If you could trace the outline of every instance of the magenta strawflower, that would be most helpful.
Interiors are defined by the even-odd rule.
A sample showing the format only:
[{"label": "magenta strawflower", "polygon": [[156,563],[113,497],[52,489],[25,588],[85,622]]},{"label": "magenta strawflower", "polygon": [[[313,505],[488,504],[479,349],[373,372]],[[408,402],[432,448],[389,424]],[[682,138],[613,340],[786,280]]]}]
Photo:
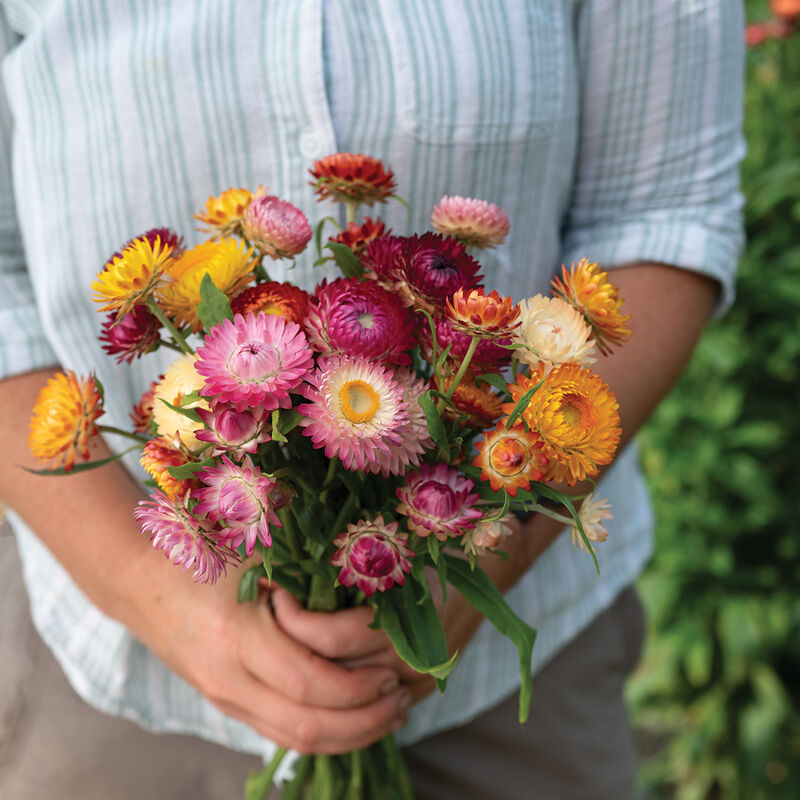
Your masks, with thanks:
[{"label": "magenta strawflower", "polygon": [[132,363],[134,359],[152,351],[157,345],[160,339],[161,322],[144,306],[138,305],[133,307],[131,311],[118,318],[116,312],[111,312],[102,326],[101,334],[99,338],[106,353],[117,356],[117,363],[127,362]]},{"label": "magenta strawflower", "polygon": [[140,501],[132,514],[141,526],[142,533],[149,534],[153,547],[175,564],[192,573],[193,581],[214,583],[225,571],[228,563],[239,561],[239,556],[229,545],[218,529],[211,525],[209,521],[198,516],[196,511],[190,512],[185,503],[189,496],[173,500],[160,490],[156,490],[149,501]]},{"label": "magenta strawflower", "polygon": [[196,475],[206,486],[191,493],[199,502],[193,511],[208,515],[209,520],[220,525],[230,544],[235,548],[244,541],[247,555],[252,555],[257,539],[266,547],[270,547],[272,543],[269,525],[282,526],[275,512],[272,494],[276,483],[246,459],[240,467],[223,454],[221,466],[205,468]]},{"label": "magenta strawflower", "polygon": [[[469,368],[474,372],[499,372],[511,363],[513,351],[500,345],[511,343],[509,339],[501,339],[496,341],[486,339],[479,341]],[[436,336],[440,354],[450,344],[449,361],[457,369],[466,354],[472,339],[470,335],[455,329],[447,318],[435,319]],[[433,340],[428,322],[424,319],[424,324],[419,325],[419,340],[423,357],[432,364],[433,356]]]},{"label": "magenta strawflower", "polygon": [[327,458],[339,457],[346,469],[388,474],[397,454],[391,449],[403,445],[403,436],[399,431],[410,421],[403,398],[403,389],[388,368],[360,357],[333,356],[322,360],[317,370],[307,378],[303,393],[310,403],[298,405],[297,410],[304,416],[299,425],[304,427],[303,433],[311,439],[315,448],[324,448]]},{"label": "magenta strawflower", "polygon": [[398,260],[403,248],[404,239],[397,236],[386,235],[368,243],[361,258],[366,277],[373,278],[386,287],[393,287],[395,282],[395,273],[397,268]]},{"label": "magenta strawflower", "polygon": [[510,230],[510,223],[506,212],[497,206],[482,200],[457,196],[444,196],[434,208],[431,219],[431,224],[435,231],[458,240],[467,247],[480,248],[492,248],[503,243]]},{"label": "magenta strawflower", "polygon": [[211,329],[202,346],[197,351],[196,371],[206,379],[203,394],[214,397],[215,402],[231,404],[238,412],[256,405],[268,411],[278,408],[287,408],[292,404],[288,393],[299,387],[313,363],[312,352],[300,327],[281,316],[250,313],[246,318],[236,314],[233,322],[226,320]]},{"label": "magenta strawflower", "polygon": [[407,534],[397,532],[398,522],[385,523],[381,515],[371,522],[362,520],[355,524],[348,524],[346,532],[340,534],[334,541],[334,545],[339,548],[331,560],[332,565],[341,567],[338,577],[339,583],[347,587],[355,585],[369,598],[377,591],[384,591],[396,584],[405,585],[405,573],[411,570],[410,558],[414,555],[406,543]]},{"label": "magenta strawflower", "polygon": [[416,471],[410,472],[406,477],[406,484],[395,491],[400,502],[396,511],[408,517],[408,525],[418,536],[425,537],[432,534],[442,541],[450,537],[460,536],[473,527],[482,514],[474,505],[479,498],[478,493],[472,494],[474,482],[458,473],[456,469],[441,462],[434,465],[424,464]]},{"label": "magenta strawflower", "polygon": [[329,284],[324,280],[318,287],[308,306],[304,329],[312,345],[319,352],[325,354],[349,354],[400,365],[412,363],[408,351],[414,347],[414,319],[398,297],[372,281],[361,282],[356,278],[340,278]]},{"label": "magenta strawflower", "polygon": [[312,235],[312,230],[306,215],[292,204],[272,195],[261,195],[253,198],[244,215],[242,222],[244,236],[263,254],[273,259],[291,258],[304,250]]},{"label": "magenta strawflower", "polygon": [[233,407],[217,403],[211,410],[199,408],[195,409],[206,427],[195,431],[196,439],[215,445],[210,455],[217,455],[226,451],[233,457],[240,458],[246,453],[256,453],[259,444],[270,441],[270,417],[261,407],[248,408],[240,412]]}]

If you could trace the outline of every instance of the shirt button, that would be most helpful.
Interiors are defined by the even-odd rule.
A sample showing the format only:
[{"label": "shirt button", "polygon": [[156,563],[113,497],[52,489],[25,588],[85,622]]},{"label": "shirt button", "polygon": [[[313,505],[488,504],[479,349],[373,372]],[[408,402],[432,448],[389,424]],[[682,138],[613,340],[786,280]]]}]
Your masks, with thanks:
[{"label": "shirt button", "polygon": [[299,150],[301,154],[305,159],[312,160],[316,160],[320,158],[324,155],[322,151],[323,142],[320,136],[312,129],[307,129],[301,133],[298,144]]}]

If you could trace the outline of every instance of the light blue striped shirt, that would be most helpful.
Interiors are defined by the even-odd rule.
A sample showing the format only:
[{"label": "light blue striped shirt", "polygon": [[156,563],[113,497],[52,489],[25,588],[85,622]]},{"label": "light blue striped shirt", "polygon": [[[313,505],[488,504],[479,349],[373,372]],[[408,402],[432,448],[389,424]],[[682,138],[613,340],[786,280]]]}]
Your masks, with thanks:
[{"label": "light blue striped shirt", "polygon": [[[741,233],[737,168],[744,149],[741,133],[742,9],[736,0],[270,0],[254,4],[224,0],[7,0],[1,38],[4,47],[0,219],[0,377],[59,362],[83,374],[95,369],[108,389],[107,423],[125,427],[128,410],[170,359],[160,354],[120,368],[104,354],[97,339],[101,318],[90,298],[89,283],[108,256],[127,238],[153,226],[171,226],[196,242],[191,217],[211,195],[230,187],[266,185],[317,220],[339,210],[316,204],[305,172],[315,159],[338,150],[368,153],[391,163],[413,215],[395,204],[380,212],[397,234],[426,230],[431,208],[444,193],[478,197],[504,206],[513,223],[509,242],[481,258],[489,287],[518,298],[544,291],[558,266],[586,256],[609,267],[640,261],[662,262],[714,276],[721,285],[719,310],[730,304]],[[191,732],[238,749],[269,754],[270,745],[241,723],[226,717],[170,672],[119,625],[93,608],[33,534],[14,519],[36,624],[80,694],[100,709],[129,717],[152,729]],[[540,630],[533,661],[538,669],[636,578],[651,551],[651,514],[633,448],[627,449],[600,486],[615,508],[608,542],[600,546],[600,581],[589,558],[561,537],[507,596],[518,612]],[[444,697],[433,695],[414,708],[402,738],[407,742],[467,720],[513,692],[520,682],[514,648],[485,624],[463,654]],[[310,253],[300,258],[290,278],[308,287],[321,278]]]}]

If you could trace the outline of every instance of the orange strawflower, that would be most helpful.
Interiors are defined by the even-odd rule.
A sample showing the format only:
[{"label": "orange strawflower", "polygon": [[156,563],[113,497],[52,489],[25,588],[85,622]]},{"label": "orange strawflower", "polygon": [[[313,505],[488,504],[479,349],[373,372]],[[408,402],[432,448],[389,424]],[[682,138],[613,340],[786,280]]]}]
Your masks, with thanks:
[{"label": "orange strawflower", "polygon": [[771,0],[770,5],[770,9],[773,14],[789,21],[793,21],[800,16],[800,0]]},{"label": "orange strawflower", "polygon": [[232,310],[234,314],[240,314],[245,317],[250,313],[263,313],[283,316],[301,326],[306,315],[309,297],[305,291],[289,283],[266,282],[255,286],[247,288],[232,301]]},{"label": "orange strawflower", "polygon": [[368,215],[360,226],[351,221],[336,237],[331,237],[329,241],[343,244],[349,247],[359,257],[371,241],[391,234],[391,230],[387,230],[383,221],[376,217],[374,221]]},{"label": "orange strawflower", "polygon": [[[483,383],[479,385],[465,376],[457,386],[451,399],[454,408],[449,405],[445,405],[444,414],[447,418],[456,420],[461,418],[464,423],[473,428],[483,429],[492,425],[502,414],[502,404],[498,395],[491,391],[489,385]],[[446,381],[445,393],[449,387],[452,377]],[[463,420],[463,415],[469,415],[468,420]]]},{"label": "orange strawflower", "polygon": [[129,415],[134,425],[134,432],[140,434],[146,434],[150,433],[151,422],[153,417],[154,397],[155,391],[164,376],[162,373],[157,380],[152,382],[149,390],[143,394],[139,403],[133,406],[132,410]]},{"label": "orange strawflower", "polygon": [[197,479],[178,480],[169,473],[167,468],[185,465],[190,460],[185,453],[173,446],[168,438],[162,437],[149,441],[145,444],[140,459],[141,464],[162,491],[172,499],[183,498],[187,492],[200,485]]},{"label": "orange strawflower", "polygon": [[598,347],[604,355],[612,351],[610,345],[619,345],[629,338],[631,333],[627,325],[630,315],[623,315],[620,309],[622,304],[617,287],[608,280],[608,272],[604,271],[597,263],[590,263],[585,257],[576,265],[572,265],[569,270],[562,264],[562,277],[554,276],[552,283],[554,294],[571,304],[583,315],[593,332]]},{"label": "orange strawflower", "polygon": [[393,193],[396,188],[393,172],[390,167],[386,168],[380,160],[366,155],[346,153],[336,153],[317,161],[309,173],[316,179],[310,184],[314,187],[319,200],[330,199],[338,202],[363,203],[370,206],[377,202],[385,202]]},{"label": "orange strawflower", "polygon": [[526,431],[524,426],[520,421],[510,429],[506,429],[505,421],[500,421],[494,431],[484,433],[484,439],[475,444],[479,454],[472,464],[482,469],[481,480],[488,480],[493,491],[497,492],[502,488],[512,497],[516,497],[519,488],[529,489],[531,481],[541,481],[544,476],[543,468],[547,466],[548,460],[543,451],[544,444],[537,433],[532,430]]},{"label": "orange strawflower", "polygon": [[503,411],[509,415],[520,398],[544,378],[544,382],[533,395],[523,415],[530,429],[538,433],[544,443],[543,454],[550,460],[544,478],[574,485],[578,482],[597,475],[600,467],[611,462],[618,446],[621,433],[619,412],[615,396],[598,376],[577,364],[569,363],[554,367],[545,377],[545,366],[540,364],[529,377],[519,375],[516,384],[511,384],[512,402],[503,405]]},{"label": "orange strawflower", "polygon": [[214,238],[227,236],[241,232],[241,222],[254,196],[266,193],[266,189],[260,185],[255,195],[245,188],[231,188],[214,197],[209,196],[204,209],[195,215],[195,219],[206,225],[197,229],[204,232],[213,234]]},{"label": "orange strawflower", "polygon": [[94,376],[79,379],[73,371],[56,373],[39,392],[30,422],[29,449],[34,456],[43,461],[53,460],[50,467],[54,469],[61,466],[68,472],[73,468],[77,453],[86,461],[89,457],[89,441],[99,433],[95,422],[103,413],[101,396]]},{"label": "orange strawflower", "polygon": [[520,324],[520,310],[510,297],[502,297],[494,290],[489,296],[480,288],[470,290],[458,289],[446,302],[445,315],[455,329],[485,339],[508,338]]}]

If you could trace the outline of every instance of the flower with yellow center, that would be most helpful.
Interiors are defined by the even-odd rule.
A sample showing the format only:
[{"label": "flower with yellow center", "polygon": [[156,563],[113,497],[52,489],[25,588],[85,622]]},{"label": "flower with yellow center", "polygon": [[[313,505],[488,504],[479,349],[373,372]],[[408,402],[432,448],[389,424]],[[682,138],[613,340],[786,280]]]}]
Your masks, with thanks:
[{"label": "flower with yellow center", "polygon": [[152,417],[160,436],[164,437],[171,441],[177,438],[189,451],[194,451],[204,444],[195,438],[194,431],[203,426],[174,410],[161,401],[165,401],[176,407],[209,409],[207,400],[196,400],[183,406],[183,399],[188,395],[204,388],[205,380],[195,369],[196,355],[184,355],[175,360],[165,372],[163,377],[154,390],[153,412]]},{"label": "flower with yellow center", "polygon": [[151,242],[143,235],[129,243],[123,250],[121,255],[113,257],[91,285],[96,294],[92,299],[96,302],[103,303],[99,310],[104,311],[117,310],[117,318],[131,311],[134,306],[146,304],[147,300],[161,285],[164,280],[165,273],[169,271],[173,263],[173,245],[163,243],[158,236]]},{"label": "flower with yellow center", "polygon": [[241,232],[242,219],[254,196],[266,193],[267,190],[260,185],[255,195],[245,188],[231,188],[216,196],[209,197],[204,209],[194,217],[205,226],[198,229],[204,232],[210,233],[217,237],[222,237]]},{"label": "flower with yellow center", "polygon": [[598,474],[600,466],[610,463],[618,446],[621,433],[620,420],[616,398],[605,383],[588,369],[571,363],[557,366],[545,376],[545,368],[542,364],[528,377],[519,375],[516,383],[509,386],[513,402],[503,406],[503,410],[510,414],[521,397],[542,380],[542,385],[534,393],[522,415],[531,430],[538,433],[544,444],[541,452],[550,460],[543,479],[565,482],[571,485]]},{"label": "flower with yellow center", "polygon": [[77,453],[86,461],[89,457],[89,441],[99,433],[95,421],[103,414],[102,401],[94,376],[79,379],[73,371],[59,372],[49,379],[38,395],[30,422],[29,448],[33,456],[43,461],[52,461],[51,468],[63,467],[68,473],[73,467]]},{"label": "flower with yellow center", "polygon": [[505,421],[500,421],[494,431],[485,433],[483,439],[475,444],[479,454],[472,464],[481,468],[481,480],[488,480],[493,491],[497,492],[503,489],[512,497],[516,497],[519,488],[528,489],[531,481],[542,480],[548,460],[543,453],[543,443],[536,431],[526,431],[521,421],[510,429],[506,428]]},{"label": "flower with yellow center", "polygon": [[630,337],[631,331],[626,325],[631,316],[622,314],[621,309],[622,302],[617,287],[608,280],[608,274],[596,263],[590,263],[585,257],[576,265],[572,265],[568,271],[563,264],[561,278],[556,276],[552,282],[554,294],[572,305],[583,315],[594,334],[600,352],[604,354],[611,352],[611,345],[620,345]]},{"label": "flower with yellow center", "polygon": [[180,326],[188,325],[193,332],[199,331],[202,326],[196,315],[196,310],[201,301],[200,289],[204,276],[208,274],[216,287],[231,297],[248,285],[253,280],[255,267],[252,248],[247,248],[243,243],[232,238],[224,238],[218,241],[207,241],[188,250],[172,264],[169,270],[169,281],[158,290],[158,302],[164,312]]}]

